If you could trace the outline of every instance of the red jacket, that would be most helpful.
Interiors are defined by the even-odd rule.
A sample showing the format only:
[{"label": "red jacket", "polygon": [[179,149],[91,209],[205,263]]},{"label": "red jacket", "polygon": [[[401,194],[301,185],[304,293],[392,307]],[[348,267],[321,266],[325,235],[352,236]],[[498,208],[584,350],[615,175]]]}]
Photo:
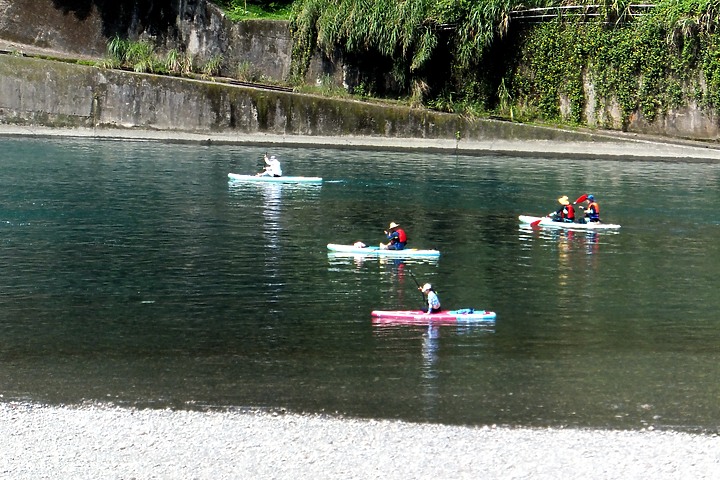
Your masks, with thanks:
[{"label": "red jacket", "polygon": [[569,205],[565,205],[560,213],[561,218],[569,219],[570,220],[574,220],[575,218],[575,213],[574,208],[572,205],[568,204]]}]

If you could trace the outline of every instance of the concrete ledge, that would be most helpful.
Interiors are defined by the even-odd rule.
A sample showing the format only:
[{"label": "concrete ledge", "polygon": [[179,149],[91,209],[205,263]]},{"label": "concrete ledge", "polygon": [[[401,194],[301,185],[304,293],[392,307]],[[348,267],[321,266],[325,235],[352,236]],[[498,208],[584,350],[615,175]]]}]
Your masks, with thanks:
[{"label": "concrete ledge", "polygon": [[526,140],[496,139],[469,141],[462,140],[401,138],[366,137],[358,136],[321,136],[281,135],[261,133],[248,134],[207,132],[197,133],[135,129],[77,128],[56,128],[37,126],[0,125],[0,136],[21,136],[87,138],[102,140],[116,140],[153,141],[173,143],[200,143],[224,145],[247,145],[346,149],[350,150],[419,151],[480,156],[489,155],[530,156],[544,158],[572,158],[632,160],[686,162],[720,162],[720,147],[699,142],[673,142],[655,138],[584,133],[579,135],[585,140],[564,141],[556,140]]}]

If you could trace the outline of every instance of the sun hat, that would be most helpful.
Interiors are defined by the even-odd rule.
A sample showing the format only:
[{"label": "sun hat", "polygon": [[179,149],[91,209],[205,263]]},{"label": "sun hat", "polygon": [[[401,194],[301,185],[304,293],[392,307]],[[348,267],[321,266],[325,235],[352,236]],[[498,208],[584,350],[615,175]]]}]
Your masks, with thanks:
[{"label": "sun hat", "polygon": [[391,222],[389,226],[389,229],[391,229],[399,227],[400,225],[394,222]]},{"label": "sun hat", "polygon": [[432,288],[431,284],[427,283],[425,284],[424,284],[422,288],[422,292],[425,292],[431,290]]},{"label": "sun hat", "polygon": [[563,205],[567,205],[570,203],[568,198],[567,195],[565,195],[559,198],[558,197],[558,202]]}]

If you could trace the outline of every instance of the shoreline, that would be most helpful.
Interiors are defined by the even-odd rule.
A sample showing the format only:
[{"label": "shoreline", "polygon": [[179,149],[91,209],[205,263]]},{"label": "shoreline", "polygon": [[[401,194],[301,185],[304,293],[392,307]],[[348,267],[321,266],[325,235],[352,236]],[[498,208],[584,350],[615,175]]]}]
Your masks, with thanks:
[{"label": "shoreline", "polygon": [[491,154],[500,155],[529,156],[548,158],[575,158],[588,155],[588,159],[702,162],[720,162],[720,144],[686,140],[659,138],[619,132],[578,132],[578,137],[584,139],[575,141],[494,139],[480,140],[461,140],[346,136],[340,137],[285,135],[257,133],[252,134],[208,132],[199,133],[142,129],[72,128],[60,128],[32,126],[0,125],[0,135],[5,137],[78,138],[104,140],[124,140],[227,145],[250,145],[363,150],[406,151],[419,150],[436,153],[453,153],[478,156]]},{"label": "shoreline", "polygon": [[130,409],[98,404],[60,407],[0,401],[0,432],[6,440],[0,447],[0,477],[18,479],[63,478],[168,478],[220,479],[265,478],[301,480],[338,479],[534,478],[635,479],[715,478],[720,464],[720,436],[648,430],[638,431],[469,427],[373,420],[347,419],[316,415],[276,414],[253,412],[209,412]]}]

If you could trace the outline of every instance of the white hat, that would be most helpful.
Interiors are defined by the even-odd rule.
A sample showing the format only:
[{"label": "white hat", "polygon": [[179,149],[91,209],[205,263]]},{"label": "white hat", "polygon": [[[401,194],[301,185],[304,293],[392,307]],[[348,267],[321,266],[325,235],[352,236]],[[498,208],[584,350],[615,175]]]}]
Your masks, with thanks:
[{"label": "white hat", "polygon": [[399,227],[400,225],[394,222],[391,222],[389,226],[389,229],[391,229]]},{"label": "white hat", "polygon": [[422,286],[422,292],[425,292],[431,290],[432,288],[431,284],[427,283]]}]

